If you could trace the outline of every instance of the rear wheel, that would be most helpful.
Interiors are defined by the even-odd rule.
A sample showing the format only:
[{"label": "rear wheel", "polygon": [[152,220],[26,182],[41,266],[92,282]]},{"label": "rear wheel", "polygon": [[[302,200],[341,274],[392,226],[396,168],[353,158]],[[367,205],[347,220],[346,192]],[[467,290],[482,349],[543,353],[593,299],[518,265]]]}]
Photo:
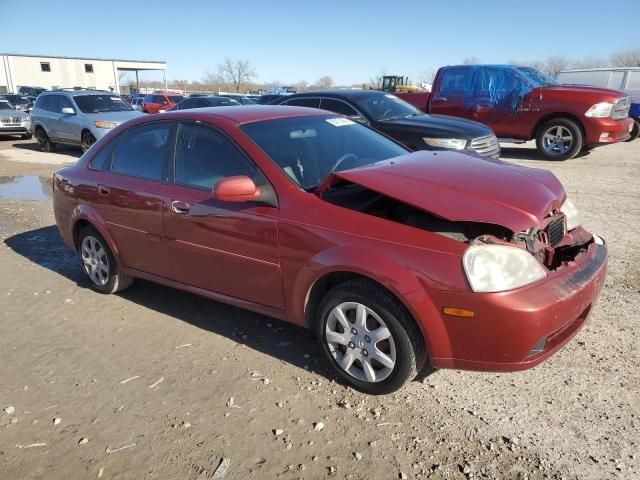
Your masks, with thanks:
[{"label": "rear wheel", "polygon": [[36,131],[36,137],[40,150],[44,152],[53,152],[56,148],[56,144],[50,141],[50,140],[43,128],[39,127]]},{"label": "rear wheel", "polygon": [[628,142],[632,141],[636,139],[640,136],[640,124],[638,121],[634,121],[634,124],[632,129],[630,133],[631,137],[625,141]]},{"label": "rear wheel", "polygon": [[91,226],[86,226],[80,232],[78,239],[78,251],[83,269],[93,288],[98,292],[107,294],[114,293],[125,289],[132,284],[133,278],[120,272],[114,257],[107,243],[97,230]]},{"label": "rear wheel", "polygon": [[83,153],[87,151],[96,141],[96,139],[95,138],[91,132],[86,131],[82,133],[81,140],[81,148]]},{"label": "rear wheel", "polygon": [[368,394],[386,394],[397,390],[413,379],[424,365],[426,358],[422,334],[407,310],[391,293],[372,282],[358,279],[345,282],[337,286],[327,293],[320,305],[318,319],[316,323],[317,335],[320,340],[323,352],[342,379],[352,387]]},{"label": "rear wheel", "polygon": [[580,127],[572,120],[565,118],[554,118],[544,123],[538,130],[536,141],[537,151],[545,158],[551,160],[564,160],[572,158],[578,154],[581,150],[583,145],[583,136]]}]

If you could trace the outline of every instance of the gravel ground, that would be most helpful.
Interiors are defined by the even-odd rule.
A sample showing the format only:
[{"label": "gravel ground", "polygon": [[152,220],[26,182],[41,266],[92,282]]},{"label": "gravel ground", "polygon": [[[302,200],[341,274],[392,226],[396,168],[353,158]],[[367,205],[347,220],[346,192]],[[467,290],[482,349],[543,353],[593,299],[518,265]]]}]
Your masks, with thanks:
[{"label": "gravel ground", "polygon": [[[519,373],[495,374],[445,370],[424,373],[401,392],[383,397],[369,397],[338,384],[322,359],[318,346],[306,331],[285,323],[140,280],[121,295],[103,296],[88,289],[75,256],[62,243],[55,228],[48,196],[51,173],[62,163],[74,161],[79,152],[69,148],[58,155],[36,153],[32,142],[0,141],[0,410],[0,479],[172,478],[189,479],[220,478],[234,479],[293,478],[387,479],[402,478],[591,479],[640,478],[640,371],[637,311],[640,306],[639,201],[640,141],[598,149],[581,158],[559,163],[537,161],[530,144],[504,150],[503,157],[520,164],[550,169],[560,178],[581,212],[584,226],[604,237],[610,247],[610,271],[603,293],[587,325],[567,347],[538,368]],[[32,200],[1,198],[15,194],[15,177],[26,175],[19,184]]]}]

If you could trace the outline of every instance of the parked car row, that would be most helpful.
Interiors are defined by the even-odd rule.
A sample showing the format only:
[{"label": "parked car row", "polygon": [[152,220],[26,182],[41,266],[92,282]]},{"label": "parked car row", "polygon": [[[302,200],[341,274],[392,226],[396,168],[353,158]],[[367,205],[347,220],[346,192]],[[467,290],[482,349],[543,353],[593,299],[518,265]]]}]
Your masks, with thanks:
[{"label": "parked car row", "polygon": [[[51,123],[69,114],[84,119],[86,132],[99,125],[92,112],[112,109],[138,117],[108,130],[81,159],[55,173],[53,183],[54,217],[65,243],[77,253],[88,282],[99,293],[114,293],[129,287],[135,278],[143,278],[288,321],[315,331],[325,358],[345,383],[372,395],[393,392],[414,378],[427,362],[433,367],[493,371],[516,371],[536,366],[562,348],[584,325],[604,283],[608,253],[603,239],[582,229],[577,211],[557,178],[547,170],[527,168],[460,151],[414,152],[406,146],[414,137],[399,141],[369,127],[392,128],[405,122],[418,138],[435,129],[430,119],[381,92],[308,94],[288,97],[292,106],[223,106],[201,109],[178,109],[159,115],[143,115],[104,93],[50,93],[41,94],[33,111],[37,132],[45,132],[39,111],[51,103],[59,108]],[[478,123],[444,118],[445,138],[455,138],[464,149],[490,130]],[[341,101],[342,116],[321,109]],[[292,105],[297,102],[312,102],[310,109]]]}]

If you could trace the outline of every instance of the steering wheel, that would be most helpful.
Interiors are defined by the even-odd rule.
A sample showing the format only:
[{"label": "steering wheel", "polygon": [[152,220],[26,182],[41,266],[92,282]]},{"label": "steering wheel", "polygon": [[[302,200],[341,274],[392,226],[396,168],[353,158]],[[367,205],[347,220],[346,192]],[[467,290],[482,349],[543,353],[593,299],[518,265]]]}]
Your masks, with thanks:
[{"label": "steering wheel", "polygon": [[343,163],[345,161],[349,159],[352,159],[358,162],[359,158],[356,154],[352,153],[347,153],[343,155],[335,162],[333,166],[330,171],[331,173],[335,172],[339,165]]}]

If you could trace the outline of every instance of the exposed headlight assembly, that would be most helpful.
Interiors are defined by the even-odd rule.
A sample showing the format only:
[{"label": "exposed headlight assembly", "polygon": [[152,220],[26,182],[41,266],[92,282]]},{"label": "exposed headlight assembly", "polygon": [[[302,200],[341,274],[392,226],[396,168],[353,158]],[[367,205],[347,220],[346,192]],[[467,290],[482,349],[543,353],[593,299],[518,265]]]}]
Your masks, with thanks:
[{"label": "exposed headlight assembly", "polygon": [[463,139],[453,138],[437,138],[423,137],[424,142],[428,145],[433,147],[449,149],[457,150],[461,150],[465,148],[467,140]]},{"label": "exposed headlight assembly", "polygon": [[581,222],[580,221],[579,214],[577,209],[573,202],[569,199],[568,197],[560,208],[560,209],[566,218],[567,226],[567,231],[570,231],[579,226]]},{"label": "exposed headlight assembly", "polygon": [[590,117],[598,118],[602,118],[609,117],[612,112],[613,104],[608,102],[603,102],[592,105],[585,113],[585,116]]},{"label": "exposed headlight assembly", "polygon": [[515,247],[503,245],[472,245],[465,252],[463,256],[463,267],[473,292],[500,292],[510,290],[530,284],[545,278],[547,274],[544,268],[528,251]]},{"label": "exposed headlight assembly", "polygon": [[106,129],[111,129],[116,127],[118,125],[117,124],[113,122],[99,121],[95,121],[94,124],[96,127]]}]

